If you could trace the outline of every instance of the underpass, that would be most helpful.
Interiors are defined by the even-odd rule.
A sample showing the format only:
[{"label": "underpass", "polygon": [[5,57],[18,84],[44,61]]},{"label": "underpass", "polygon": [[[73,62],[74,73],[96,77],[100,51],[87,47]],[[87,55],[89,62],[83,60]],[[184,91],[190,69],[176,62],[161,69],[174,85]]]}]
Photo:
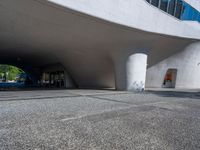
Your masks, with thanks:
[{"label": "underpass", "polygon": [[[177,86],[189,85],[193,88],[199,88],[193,81],[189,82],[189,76],[187,76],[187,70],[190,70],[190,65],[195,65],[199,63],[197,57],[199,54],[199,29],[197,25],[189,22],[179,21],[155,8],[144,0],[121,2],[123,7],[118,3],[111,1],[104,1],[100,2],[88,0],[86,4],[79,1],[33,0],[19,0],[15,1],[11,0],[2,0],[0,3],[0,63],[13,65],[23,69],[34,77],[37,82],[43,81],[43,86],[58,86],[68,88],[93,88],[97,89],[106,88],[113,88],[119,90],[141,91],[148,87],[161,87],[163,83],[164,77],[168,69],[176,69],[184,73],[177,73],[178,78],[177,82]],[[169,62],[165,62],[161,68],[159,64],[177,53],[181,53],[178,62],[176,58]],[[187,63],[189,51],[194,51],[190,59],[192,60],[186,69],[181,60],[184,59]],[[124,16],[122,10],[126,10]],[[195,66],[195,72],[199,73]],[[195,75],[195,81],[199,79]],[[103,7],[98,8],[100,3]],[[113,7],[109,7],[111,2]],[[167,26],[163,23],[167,21]]]}]

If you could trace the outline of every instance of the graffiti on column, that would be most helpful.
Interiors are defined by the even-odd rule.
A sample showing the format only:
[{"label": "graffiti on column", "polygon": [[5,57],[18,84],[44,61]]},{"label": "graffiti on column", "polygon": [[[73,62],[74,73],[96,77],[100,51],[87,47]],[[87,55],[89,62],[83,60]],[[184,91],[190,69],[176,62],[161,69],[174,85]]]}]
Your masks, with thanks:
[{"label": "graffiti on column", "polygon": [[144,91],[144,89],[145,85],[143,81],[137,82],[139,81],[135,81],[132,85],[131,88],[132,86],[133,90],[138,91]]}]

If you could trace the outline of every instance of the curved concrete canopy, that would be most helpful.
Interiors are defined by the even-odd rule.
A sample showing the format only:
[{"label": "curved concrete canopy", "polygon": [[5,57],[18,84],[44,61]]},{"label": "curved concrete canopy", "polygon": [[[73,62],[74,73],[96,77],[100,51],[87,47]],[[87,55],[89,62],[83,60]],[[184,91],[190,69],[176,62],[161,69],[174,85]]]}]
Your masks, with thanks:
[{"label": "curved concrete canopy", "polygon": [[[127,1],[121,0],[86,0],[82,1],[78,0],[48,0],[50,6],[55,7],[55,3],[64,9],[67,8],[76,11],[105,20],[111,22],[125,26],[153,33],[163,34],[168,35],[172,35],[172,36],[189,38],[200,39],[200,33],[199,23],[197,22],[198,25],[194,25],[193,21],[182,21],[155,7],[144,0],[136,0],[138,1],[130,0],[125,0]],[[192,6],[198,6],[199,2],[192,2]],[[192,24],[192,29],[191,27]]]},{"label": "curved concrete canopy", "polygon": [[118,59],[119,55],[123,56],[122,54],[137,52],[141,50],[148,50],[148,67],[179,51],[183,50],[188,45],[196,41],[197,40],[164,35],[160,34],[156,34],[121,25],[109,22],[69,9],[65,7],[61,7],[55,4],[40,0],[1,0],[0,5],[0,63],[12,64],[24,68],[28,66],[33,67],[41,67],[50,64],[61,63],[66,69],[80,87],[115,87],[115,59]]}]

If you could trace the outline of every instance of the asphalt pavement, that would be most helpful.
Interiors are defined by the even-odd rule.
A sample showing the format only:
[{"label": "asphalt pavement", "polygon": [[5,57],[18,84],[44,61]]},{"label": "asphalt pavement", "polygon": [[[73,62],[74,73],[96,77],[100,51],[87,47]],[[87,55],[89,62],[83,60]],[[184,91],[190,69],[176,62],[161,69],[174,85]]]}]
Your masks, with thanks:
[{"label": "asphalt pavement", "polygon": [[170,91],[149,91],[141,93],[123,92],[119,92],[110,90],[36,90],[32,91],[4,91],[0,92],[0,150],[135,150],[200,150],[200,92]]}]

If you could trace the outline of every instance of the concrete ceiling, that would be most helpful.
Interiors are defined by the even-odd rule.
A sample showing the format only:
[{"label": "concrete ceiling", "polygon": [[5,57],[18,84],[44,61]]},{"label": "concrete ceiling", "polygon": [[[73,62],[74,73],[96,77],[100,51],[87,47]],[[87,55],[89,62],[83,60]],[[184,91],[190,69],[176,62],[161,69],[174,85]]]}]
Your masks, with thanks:
[{"label": "concrete ceiling", "polygon": [[31,0],[0,0],[0,63],[5,63],[23,67],[26,66],[39,67],[48,64],[61,63],[79,84],[83,86],[91,80],[91,85],[113,86],[114,82],[114,70],[112,56],[115,52],[140,49],[149,49],[148,67],[149,67],[177,52],[185,48],[189,44],[195,41],[195,40],[162,35],[150,33],[112,23],[67,9],[56,5],[53,7],[46,2],[40,3],[39,1]]}]

